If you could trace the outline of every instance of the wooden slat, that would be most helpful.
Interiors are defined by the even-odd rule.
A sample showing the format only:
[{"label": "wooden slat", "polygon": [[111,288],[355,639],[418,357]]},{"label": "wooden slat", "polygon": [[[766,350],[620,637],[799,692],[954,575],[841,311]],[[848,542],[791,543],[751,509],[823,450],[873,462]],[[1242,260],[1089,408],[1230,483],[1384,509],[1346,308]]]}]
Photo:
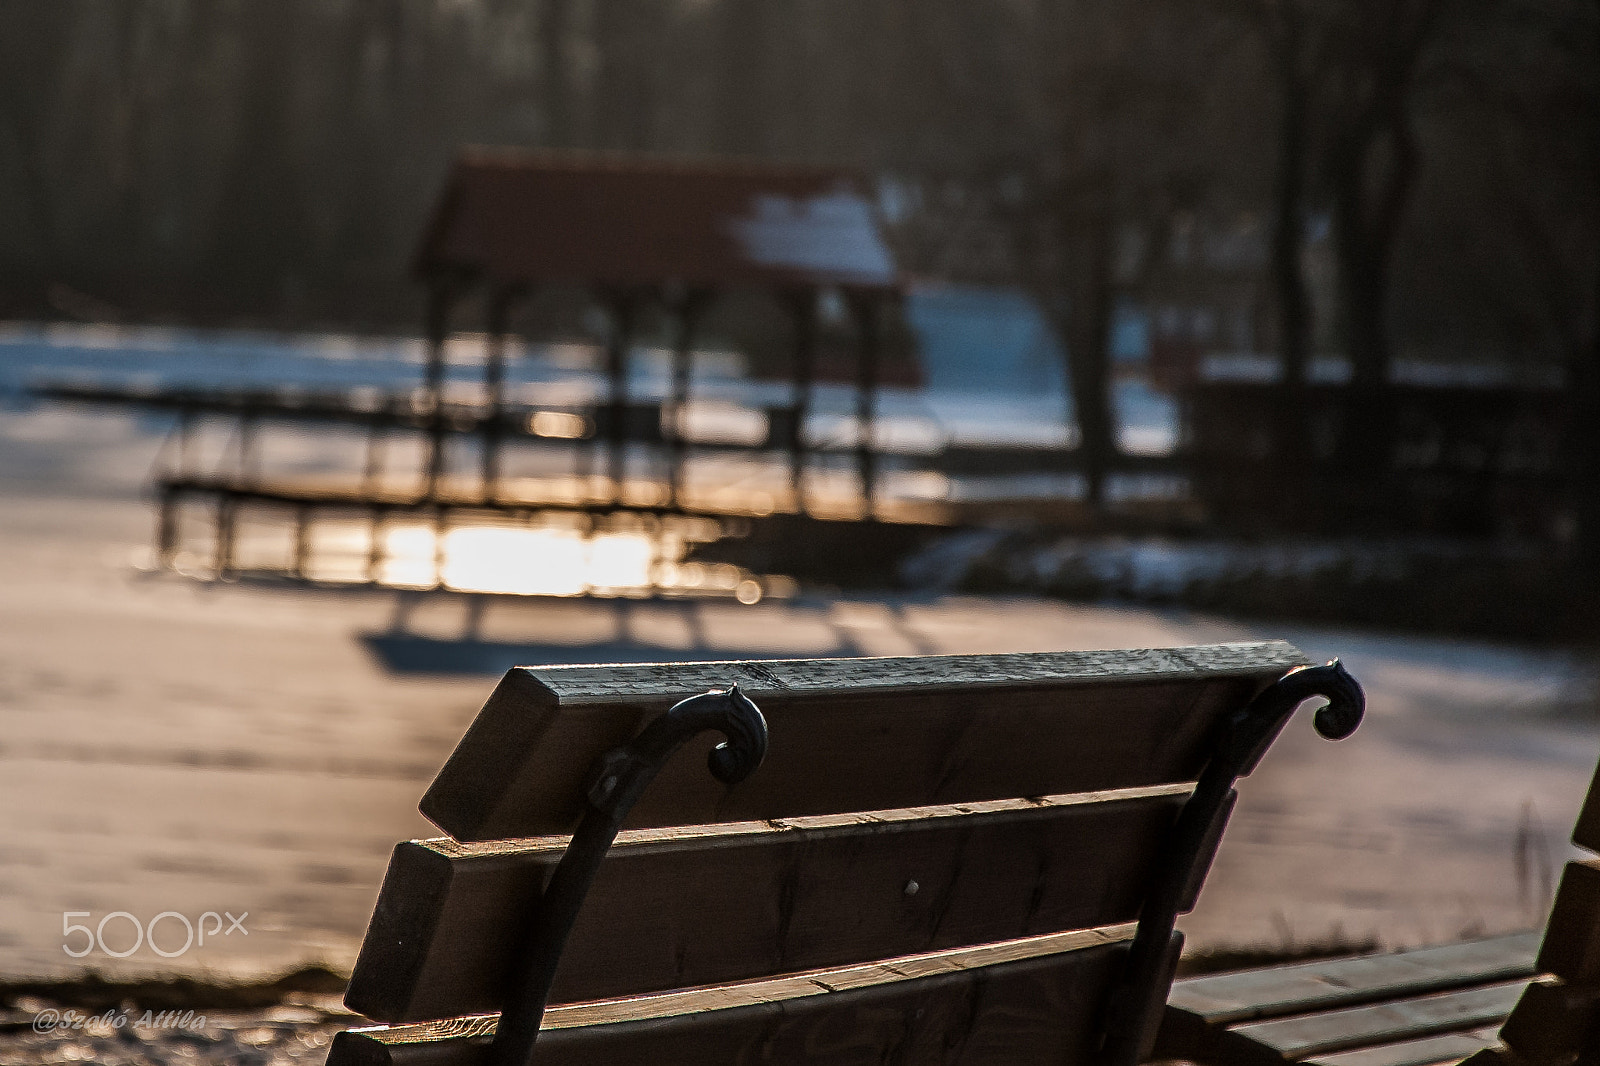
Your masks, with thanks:
[{"label": "wooden slat", "polygon": [[1526,933],[1396,953],[1331,959],[1256,969],[1248,971],[1182,979],[1174,984],[1169,1000],[1169,1011],[1181,1012],[1213,1025],[1333,1009],[1533,976],[1541,934]]},{"label": "wooden slat", "polygon": [[[1040,1062],[1068,1064],[1093,1061],[1098,1023],[1134,927],[1128,925],[918,957],[839,971],[818,971],[777,980],[549,1011],[535,1056],[542,1066],[628,1064],[703,1066],[707,1063],[880,1064],[886,1061],[929,1061],[976,1066]],[[330,1066],[484,1063],[494,1018],[480,1016],[450,1022],[353,1031],[339,1035],[328,1060]]]},{"label": "wooden slat", "polygon": [[647,721],[681,698],[738,682],[768,717],[771,739],[767,762],[743,784],[723,787],[706,770],[705,753],[719,738],[703,736],[669,761],[627,822],[642,827],[753,820],[1145,786],[1193,779],[1202,767],[1215,720],[1306,658],[1288,643],[1269,642],[1137,651],[513,669],[501,682],[422,801],[422,813],[457,840],[474,841],[570,832],[577,821],[591,768],[598,754],[635,736]]},{"label": "wooden slat", "polygon": [[1505,1048],[1496,1046],[1483,1049],[1469,1056],[1461,1062],[1458,1066],[1524,1066],[1516,1061],[1516,1057]]},{"label": "wooden slat", "polygon": [[1515,1005],[1526,983],[1520,980],[1349,1009],[1243,1024],[1232,1028],[1219,1044],[1220,1048],[1266,1049],[1285,1062],[1299,1061],[1315,1055],[1450,1032],[1475,1029],[1503,1021]]},{"label": "wooden slat", "polygon": [[[569,1002],[709,984],[1123,922],[1135,918],[1168,833],[1187,794],[1187,785],[1127,791],[681,829],[634,830],[620,835],[587,897],[558,970],[552,1002]],[[348,1006],[368,1017],[393,1023],[497,1010],[510,976],[516,940],[565,844],[565,837],[499,843],[413,842],[397,847],[346,997]]]},{"label": "wooden slat", "polygon": [[1317,1056],[1307,1061],[1307,1066],[1434,1066],[1459,1063],[1468,1056],[1493,1046],[1497,1043],[1496,1029],[1492,1026],[1468,1032],[1447,1034],[1369,1048]]},{"label": "wooden slat", "polygon": [[860,989],[883,984],[991,967],[1010,962],[1125,944],[1133,939],[1138,925],[1132,922],[951,950],[926,953],[849,967],[814,970],[756,981],[734,983],[723,986],[685,989],[663,994],[556,1006],[548,1009],[541,1029],[557,1029],[671,1017],[734,1007]]},{"label": "wooden slat", "polygon": [[1600,860],[1570,861],[1565,867],[1547,925],[1547,932],[1538,957],[1538,969],[1577,984],[1600,984]]}]

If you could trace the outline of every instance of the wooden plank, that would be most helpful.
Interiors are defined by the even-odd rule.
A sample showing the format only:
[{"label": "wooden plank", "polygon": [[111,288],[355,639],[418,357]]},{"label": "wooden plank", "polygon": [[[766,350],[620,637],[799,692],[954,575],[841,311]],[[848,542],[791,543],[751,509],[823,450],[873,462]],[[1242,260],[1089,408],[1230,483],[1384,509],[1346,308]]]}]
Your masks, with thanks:
[{"label": "wooden plank", "polygon": [[1547,932],[1537,960],[1539,969],[1576,984],[1600,984],[1600,859],[1569,862],[1565,868],[1547,925]]},{"label": "wooden plank", "polygon": [[1285,1062],[1298,1061],[1316,1055],[1450,1032],[1475,1029],[1502,1022],[1511,1012],[1526,983],[1520,980],[1347,1009],[1243,1024],[1232,1028],[1219,1043],[1219,1049],[1247,1048],[1266,1049]]},{"label": "wooden plank", "polygon": [[1501,1047],[1493,1046],[1472,1054],[1461,1062],[1459,1066],[1517,1066],[1517,1060],[1509,1051]]},{"label": "wooden plank", "polygon": [[[1187,785],[1138,790],[683,829],[624,831],[603,865],[571,935],[553,988],[552,1003],[572,1002],[716,983],[1129,921],[1136,918],[1167,835],[1187,795]],[[497,843],[413,842],[397,847],[346,996],[346,1004],[365,1016],[388,1022],[418,1021],[497,1010],[511,977],[517,939],[565,845],[565,837]]]},{"label": "wooden plank", "polygon": [[1169,998],[1169,1011],[1182,1012],[1210,1025],[1217,1025],[1339,1008],[1533,976],[1541,934],[1527,933],[1395,953],[1322,960],[1177,980]]},{"label": "wooden plank", "polygon": [[550,1007],[541,1028],[554,1029],[671,1017],[738,1006],[859,989],[883,984],[992,967],[1004,963],[1125,944],[1133,939],[1138,925],[1132,922],[944,951],[933,952],[848,967],[824,969],[717,987],[684,989],[660,995],[633,997]]},{"label": "wooden plank", "polygon": [[[544,1066],[648,1062],[655,1066],[714,1063],[879,1064],[885,1061],[929,1061],[976,1066],[1038,1062],[1092,1062],[1106,995],[1133,934],[1131,925],[909,958],[838,971],[815,971],[782,979],[551,1010],[547,1015],[535,1059]],[[329,1065],[484,1063],[494,1028],[492,1015],[439,1023],[355,1030],[336,1037]]]},{"label": "wooden plank", "polygon": [[636,735],[647,721],[681,698],[737,683],[754,698],[768,719],[771,740],[766,764],[739,786],[723,786],[706,772],[705,752],[721,738],[701,737],[669,761],[629,818],[631,828],[754,820],[1135,787],[1194,779],[1204,762],[1215,721],[1306,658],[1289,644],[1267,642],[1160,650],[516,669],[508,672],[422,800],[422,813],[457,840],[472,841],[572,832],[596,756]]},{"label": "wooden plank", "polygon": [[1529,984],[1501,1030],[1501,1040],[1520,1057],[1533,1062],[1568,1060],[1576,1056],[1591,1032],[1600,1033],[1600,989],[1593,986],[1576,986],[1552,976],[1542,976]]},{"label": "wooden plank", "polygon": [[1491,1026],[1467,1032],[1446,1034],[1376,1047],[1317,1056],[1306,1061],[1308,1066],[1436,1066],[1447,1063],[1454,1064],[1477,1052],[1494,1047],[1497,1042],[1497,1030]]}]

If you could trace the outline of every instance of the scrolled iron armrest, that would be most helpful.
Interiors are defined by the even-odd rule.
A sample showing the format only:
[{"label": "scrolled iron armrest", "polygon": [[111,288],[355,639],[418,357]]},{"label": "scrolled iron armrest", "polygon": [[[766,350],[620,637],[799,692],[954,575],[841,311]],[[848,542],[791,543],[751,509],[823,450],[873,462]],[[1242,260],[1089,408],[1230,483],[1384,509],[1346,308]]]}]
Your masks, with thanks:
[{"label": "scrolled iron armrest", "polygon": [[1209,760],[1172,830],[1166,863],[1143,907],[1120,990],[1112,1006],[1103,1057],[1108,1066],[1135,1066],[1149,1056],[1165,1000],[1155,996],[1166,969],[1177,917],[1211,841],[1231,803],[1234,781],[1251,772],[1293,713],[1308,699],[1324,697],[1328,704],[1315,712],[1313,723],[1318,733],[1329,740],[1341,740],[1353,734],[1364,716],[1365,696],[1359,684],[1336,658],[1323,665],[1294,668],[1222,722]]},{"label": "scrolled iron armrest", "polygon": [[1359,684],[1336,658],[1323,665],[1296,668],[1262,691],[1248,704],[1227,719],[1211,766],[1221,762],[1234,778],[1249,775],[1295,710],[1308,699],[1321,697],[1329,701],[1314,714],[1313,725],[1319,734],[1328,740],[1342,740],[1354,733],[1364,716],[1365,696]]},{"label": "scrolled iron armrest", "polygon": [[1360,685],[1345,669],[1337,658],[1320,668],[1309,668],[1291,673],[1289,678],[1316,669],[1329,672],[1325,679],[1317,681],[1318,687],[1311,694],[1327,696],[1329,703],[1314,714],[1314,726],[1323,737],[1330,740],[1342,740],[1353,734],[1363,719],[1365,710],[1365,697]]},{"label": "scrolled iron armrest", "polygon": [[633,741],[603,753],[596,761],[587,797],[588,808],[540,899],[536,916],[520,954],[522,970],[498,1024],[490,1057],[495,1066],[523,1066],[530,1062],[556,968],[582,903],[620,826],[668,758],[689,739],[708,730],[720,731],[725,739],[708,752],[708,768],[715,778],[730,786],[743,780],[757,769],[765,757],[768,740],[767,723],[756,705],[734,683],[725,691],[713,691],[686,698],[649,723]]},{"label": "scrolled iron armrest", "polygon": [[653,721],[633,741],[604,753],[597,761],[587,799],[593,809],[613,816],[619,826],[666,760],[676,749],[696,734],[714,729],[726,738],[707,754],[708,769],[716,779],[731,786],[747,778],[764,761],[768,740],[766,721],[753,701],[734,684],[725,691],[713,691],[685,698]]}]

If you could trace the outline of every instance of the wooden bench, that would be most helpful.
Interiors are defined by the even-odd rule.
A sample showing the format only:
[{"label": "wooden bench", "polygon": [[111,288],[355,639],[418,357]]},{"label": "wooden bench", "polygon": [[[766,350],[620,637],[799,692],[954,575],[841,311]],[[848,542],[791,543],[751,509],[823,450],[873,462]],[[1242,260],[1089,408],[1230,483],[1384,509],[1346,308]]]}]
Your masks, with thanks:
[{"label": "wooden bench", "polygon": [[1234,779],[1250,771],[1300,702],[1326,696],[1315,722],[1325,737],[1348,736],[1362,717],[1361,690],[1336,662],[1311,668],[1291,645],[1275,642],[1145,651],[513,669],[503,679],[423,799],[421,811],[451,836],[396,847],[345,1000],[352,1009],[385,1025],[340,1034],[329,1063],[652,1063],[786,1062],[1138,1063],[1153,1042],[1182,941],[1172,924],[1194,902],[1232,806]]},{"label": "wooden bench", "polygon": [[[1569,1066],[1572,1062],[1600,1063],[1600,858],[1568,863],[1545,931],[1394,953],[1313,962],[1179,980],[1172,989],[1155,1054],[1209,1064],[1264,1066],[1303,1063],[1319,1066],[1425,1066],[1468,1059],[1476,1066]],[[1597,769],[1572,839],[1579,847],[1600,855],[1600,773]]]}]

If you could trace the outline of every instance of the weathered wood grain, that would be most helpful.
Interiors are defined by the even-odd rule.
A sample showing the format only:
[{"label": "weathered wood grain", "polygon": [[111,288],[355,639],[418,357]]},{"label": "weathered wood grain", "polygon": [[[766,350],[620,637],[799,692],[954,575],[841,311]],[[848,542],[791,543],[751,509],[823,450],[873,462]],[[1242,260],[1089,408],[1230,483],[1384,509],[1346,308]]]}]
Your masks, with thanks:
[{"label": "weathered wood grain", "polygon": [[908,691],[927,693],[943,689],[1075,685],[1230,677],[1276,676],[1307,661],[1304,655],[1283,640],[1167,648],[967,655],[640,664],[525,668],[567,707],[622,702],[671,702],[681,690],[698,691],[727,681],[729,666],[739,673],[733,678],[749,690],[828,697],[856,694],[900,695]]},{"label": "weathered wood grain", "polygon": [[1225,1034],[1218,1046],[1229,1051],[1237,1048],[1243,1055],[1259,1055],[1263,1050],[1275,1053],[1281,1061],[1298,1061],[1317,1055],[1456,1031],[1469,1030],[1504,1021],[1514,1006],[1526,983],[1520,980],[1365,1006],[1238,1025]]},{"label": "weathered wood grain", "polygon": [[1475,1053],[1494,1046],[1497,1041],[1495,1027],[1490,1026],[1467,1032],[1453,1033],[1356,1050],[1316,1056],[1306,1061],[1306,1066],[1436,1066],[1447,1063],[1455,1063]]},{"label": "weathered wood grain", "polygon": [[1306,659],[1288,643],[1266,642],[1163,650],[516,669],[507,674],[422,800],[422,813],[457,840],[474,841],[572,832],[596,756],[636,735],[646,722],[679,699],[736,682],[758,702],[770,725],[768,760],[749,780],[732,787],[719,784],[705,771],[705,753],[720,738],[703,736],[669,761],[627,821],[633,828],[753,820],[1122,788],[1194,779],[1202,765],[1215,719]]},{"label": "weathered wood grain", "polygon": [[1541,934],[1525,933],[1396,953],[1329,959],[1177,980],[1169,997],[1169,1012],[1181,1012],[1213,1025],[1333,1009],[1533,976]]},{"label": "weathered wood grain", "polygon": [[[613,847],[585,902],[558,971],[551,1002],[595,999],[731,981],[1134,920],[1188,787],[1169,785],[1131,791],[680,829],[625,831]],[[390,1022],[418,1021],[497,1010],[511,977],[515,946],[564,847],[566,837],[498,843],[413,842],[397,847],[347,993],[346,1004],[367,1017]]]},{"label": "weathered wood grain", "polygon": [[[880,1064],[886,1061],[928,1061],[975,1066],[1040,1062],[1069,1064],[1092,1061],[1106,994],[1134,931],[1126,926],[851,968],[679,994],[664,1015],[655,997],[550,1011],[536,1051],[536,1061],[546,1066],[626,1064],[702,1066],[706,1063]],[[341,1033],[329,1057],[330,1065],[483,1063],[493,1031],[493,1018],[480,1016],[448,1022]]]},{"label": "weathered wood grain", "polygon": [[1537,959],[1538,968],[1575,984],[1600,984],[1600,859],[1569,862],[1565,867],[1547,925],[1547,931]]}]

